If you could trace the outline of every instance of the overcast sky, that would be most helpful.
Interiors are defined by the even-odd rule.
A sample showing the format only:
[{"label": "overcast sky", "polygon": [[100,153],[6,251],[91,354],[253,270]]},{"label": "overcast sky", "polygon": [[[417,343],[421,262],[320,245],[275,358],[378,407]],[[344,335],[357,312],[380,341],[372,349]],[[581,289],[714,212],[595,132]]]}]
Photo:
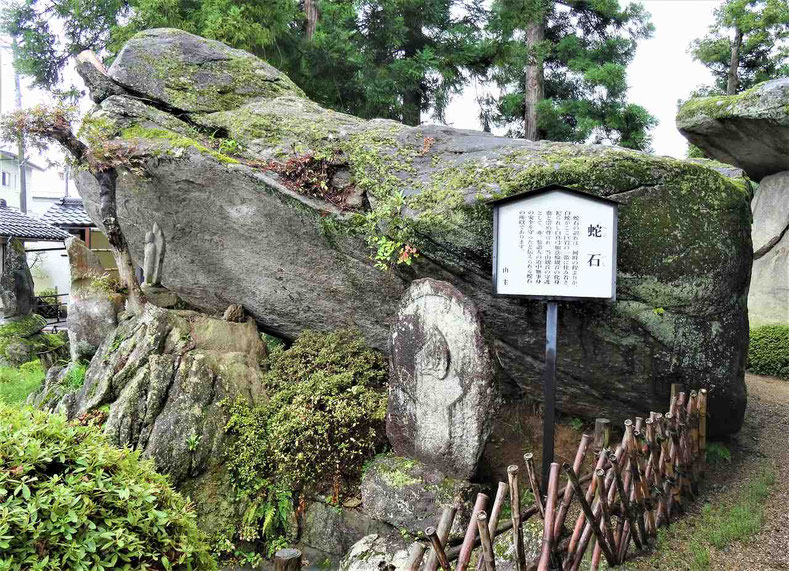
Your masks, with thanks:
[{"label": "overcast sky", "polygon": [[[712,76],[705,67],[694,61],[688,52],[688,47],[691,41],[705,34],[713,19],[713,11],[723,0],[641,0],[651,14],[655,30],[653,38],[639,43],[636,55],[628,70],[629,100],[644,107],[661,122],[653,131],[653,147],[656,154],[684,157],[688,144],[675,128],[675,117],[677,101],[688,97],[689,93],[699,85],[712,82]],[[482,86],[472,85],[452,102],[447,112],[447,121],[454,127],[476,129],[480,128],[476,95]]]}]

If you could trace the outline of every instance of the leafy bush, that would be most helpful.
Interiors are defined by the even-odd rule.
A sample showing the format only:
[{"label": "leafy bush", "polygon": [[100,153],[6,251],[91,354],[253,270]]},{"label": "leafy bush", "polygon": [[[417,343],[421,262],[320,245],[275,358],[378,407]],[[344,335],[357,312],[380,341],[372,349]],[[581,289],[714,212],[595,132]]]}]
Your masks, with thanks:
[{"label": "leafy bush", "polygon": [[292,502],[290,490],[314,490],[322,483],[332,483],[335,499],[339,498],[341,484],[358,478],[365,460],[373,456],[382,439],[386,406],[386,393],[383,388],[386,372],[383,356],[365,346],[359,334],[346,331],[327,333],[305,331],[288,350],[280,349],[272,353],[265,381],[271,393],[269,403],[253,408],[239,402],[230,405],[231,417],[226,429],[235,436],[227,455],[227,463],[239,494],[253,500],[245,516],[241,536],[245,540],[264,539],[270,546],[284,531],[288,514],[284,497]]},{"label": "leafy bush", "polygon": [[151,462],[140,460],[138,452],[112,447],[96,427],[71,425],[62,417],[28,409],[0,405],[0,554],[0,569],[75,570],[128,569],[183,570],[217,569],[202,534],[198,529],[188,503],[169,487],[167,479],[154,471]]},{"label": "leafy bush", "polygon": [[44,369],[39,360],[35,360],[24,364],[19,367],[0,367],[0,401],[9,404],[15,404],[24,402],[30,394],[40,386],[45,377]]},{"label": "leafy bush", "polygon": [[748,367],[751,373],[769,375],[785,378],[789,378],[789,326],[783,325],[769,325],[755,328],[750,331],[750,342],[748,356]]},{"label": "leafy bush", "polygon": [[65,386],[72,390],[78,390],[84,385],[85,376],[89,363],[82,361],[70,364],[68,372],[64,381]]}]

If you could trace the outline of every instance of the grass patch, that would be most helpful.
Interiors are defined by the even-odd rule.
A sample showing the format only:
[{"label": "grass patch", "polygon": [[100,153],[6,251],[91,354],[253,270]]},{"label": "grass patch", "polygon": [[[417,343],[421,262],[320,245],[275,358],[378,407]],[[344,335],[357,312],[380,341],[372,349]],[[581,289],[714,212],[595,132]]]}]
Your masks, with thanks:
[{"label": "grass patch", "polygon": [[66,377],[64,383],[65,386],[72,390],[80,389],[83,386],[88,363],[81,361],[80,362],[72,364]]},{"label": "grass patch", "polygon": [[661,569],[687,568],[693,571],[703,571],[710,568],[714,550],[727,550],[733,543],[752,539],[761,529],[764,523],[766,502],[776,478],[775,466],[766,466],[751,479],[747,481],[742,489],[717,505],[705,504],[698,516],[681,519],[669,528],[664,528],[659,531],[655,552],[646,562],[646,566],[638,565],[638,568]]},{"label": "grass patch", "polygon": [[0,367],[0,402],[12,405],[23,403],[31,393],[37,389],[43,381],[45,376],[44,370],[39,360],[35,360],[24,364],[19,367]]}]

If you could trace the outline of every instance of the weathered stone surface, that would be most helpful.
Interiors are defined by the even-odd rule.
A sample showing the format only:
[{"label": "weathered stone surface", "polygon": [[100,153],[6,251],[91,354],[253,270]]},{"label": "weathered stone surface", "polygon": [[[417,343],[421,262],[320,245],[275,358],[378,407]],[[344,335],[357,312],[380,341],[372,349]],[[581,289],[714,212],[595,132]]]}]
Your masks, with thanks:
[{"label": "weathered stone surface", "polygon": [[[609,147],[515,140],[439,126],[408,127],[389,121],[365,121],[321,108],[292,89],[240,98],[218,96],[194,109],[225,109],[214,113],[190,112],[187,118],[207,130],[231,137],[242,149],[235,158],[217,152],[166,105],[184,109],[171,95],[191,96],[186,82],[168,89],[162,77],[142,100],[118,94],[107,98],[87,117],[104,119],[98,126],[115,145],[126,145],[140,161],[142,172],[121,171],[117,187],[119,221],[138,265],[142,262],[145,234],[154,220],[163,228],[171,254],[164,262],[163,283],[189,305],[219,315],[229,304],[240,303],[264,330],[292,340],[304,329],[330,330],[357,326],[371,345],[385,351],[400,298],[413,279],[429,277],[450,282],[479,307],[496,367],[497,380],[513,396],[540,399],[544,344],[544,306],[537,302],[493,297],[490,285],[492,215],[482,199],[559,183],[620,199],[617,303],[582,302],[561,306],[558,360],[558,407],[568,414],[612,417],[664,408],[673,381],[710,389],[710,433],[735,431],[741,425],[745,405],[744,368],[748,334],[746,300],[751,261],[749,194],[743,185],[701,165]],[[356,210],[302,193],[285,176],[259,166],[313,154],[338,157],[336,168],[347,171],[365,198]],[[374,266],[364,238],[372,232],[358,220],[373,208],[385,211],[399,190],[407,202],[395,224],[412,224],[414,244],[421,253],[412,265],[382,271]],[[118,57],[112,75],[141,86],[147,83],[152,68],[128,62],[168,59],[164,36],[180,37],[178,46],[200,44],[195,52],[224,63],[225,47],[177,31],[137,36],[134,58]],[[91,218],[100,222],[96,180],[83,171],[76,180]],[[198,65],[170,76],[192,78]],[[179,47],[172,56],[179,62],[185,50]],[[207,91],[197,91],[195,99],[207,100]]]},{"label": "weathered stone surface", "polygon": [[363,537],[373,533],[386,534],[394,531],[391,527],[374,519],[365,511],[359,508],[349,508],[332,506],[320,501],[313,501],[308,503],[303,518],[301,542],[306,545],[322,552],[334,555],[345,555],[357,541]]},{"label": "weathered stone surface", "polygon": [[720,161],[740,167],[754,180],[759,181],[766,176],[789,170],[789,155],[786,151],[789,147],[789,77],[766,82],[738,95],[700,98],[691,99],[681,107],[677,116],[677,125],[681,133],[693,144],[704,150],[707,155]]},{"label": "weathered stone surface", "polygon": [[134,36],[119,53],[109,70],[110,78],[133,93],[161,101],[174,108],[186,111],[210,112],[233,108],[252,98],[289,93],[302,94],[300,90],[285,76],[271,66],[246,52],[230,48],[224,44],[170,29],[149,29]]},{"label": "weathered stone surface", "polygon": [[118,322],[118,313],[123,310],[125,297],[97,284],[102,283],[95,280],[104,274],[104,269],[95,253],[79,238],[74,237],[66,241],[66,248],[69,258],[71,277],[71,286],[68,305],[67,324],[71,357],[72,361],[90,360],[106,337],[115,330]]},{"label": "weathered stone surface", "polygon": [[384,521],[398,529],[405,529],[416,535],[422,533],[427,526],[436,526],[443,507],[455,505],[459,508],[451,533],[458,535],[464,533],[470,514],[471,507],[480,487],[467,481],[446,476],[437,470],[429,467],[417,460],[390,455],[383,455],[375,458],[365,470],[361,486],[362,504],[365,513],[376,519]]},{"label": "weathered stone surface", "polygon": [[237,304],[232,305],[228,306],[223,315],[223,319],[227,321],[236,322],[241,322],[245,320],[245,312],[242,306]]},{"label": "weathered stone surface", "polygon": [[781,238],[789,227],[789,171],[765,177],[761,182],[752,202],[753,221],[752,238],[755,258],[759,258],[768,252]]},{"label": "weathered stone surface", "polygon": [[401,538],[391,535],[371,534],[360,539],[340,562],[340,571],[397,571],[405,568],[408,558],[407,548]]},{"label": "weathered stone surface", "polygon": [[176,293],[164,287],[160,286],[150,285],[146,283],[141,284],[141,289],[147,300],[158,307],[165,308],[175,308],[178,304],[179,300]]},{"label": "weathered stone surface", "polygon": [[772,324],[789,324],[789,231],[765,254],[754,261],[748,301],[751,327]]},{"label": "weathered stone surface", "polygon": [[232,401],[239,399],[254,404],[264,397],[259,363],[265,351],[253,321],[237,325],[190,311],[170,311],[147,305],[143,313],[120,324],[114,334],[105,339],[86,372],[84,384],[74,395],[65,395],[74,402],[65,407],[70,418],[109,404],[109,413],[104,430],[116,444],[138,449],[153,459],[159,471],[169,474],[176,484],[201,474],[210,464],[222,458],[227,412],[219,403],[226,398]]},{"label": "weathered stone surface", "polygon": [[427,278],[412,282],[402,299],[391,336],[391,362],[387,419],[387,435],[397,455],[416,458],[458,478],[472,478],[491,430],[498,395],[493,368],[477,308],[473,302],[448,283]]},{"label": "weathered stone surface", "polygon": [[0,298],[3,308],[3,317],[8,318],[28,315],[32,312],[34,292],[34,282],[27,261],[24,245],[17,238],[11,238],[5,246],[5,258],[3,262],[3,270],[0,276]]}]

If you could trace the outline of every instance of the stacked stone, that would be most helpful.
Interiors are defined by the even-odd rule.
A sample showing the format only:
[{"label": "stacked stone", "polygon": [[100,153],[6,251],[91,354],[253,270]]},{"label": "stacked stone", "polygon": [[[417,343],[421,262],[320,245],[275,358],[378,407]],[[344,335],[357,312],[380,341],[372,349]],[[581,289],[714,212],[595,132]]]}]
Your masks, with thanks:
[{"label": "stacked stone", "polygon": [[699,147],[710,157],[741,168],[751,180],[759,183],[752,200],[753,223],[752,232],[754,259],[748,302],[751,326],[789,322],[789,189],[789,77],[766,82],[739,95],[689,100],[680,110],[677,119],[678,129],[691,143]]}]

